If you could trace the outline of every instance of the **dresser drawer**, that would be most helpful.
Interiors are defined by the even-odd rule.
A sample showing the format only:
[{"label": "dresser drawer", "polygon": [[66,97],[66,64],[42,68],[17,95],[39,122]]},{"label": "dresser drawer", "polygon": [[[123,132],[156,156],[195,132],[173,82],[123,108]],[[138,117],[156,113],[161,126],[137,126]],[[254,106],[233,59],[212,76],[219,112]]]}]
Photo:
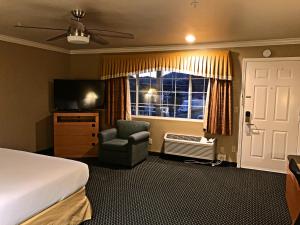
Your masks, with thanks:
[{"label": "dresser drawer", "polygon": [[98,139],[97,137],[87,136],[86,135],[82,136],[78,135],[70,136],[63,136],[55,135],[54,138],[54,145],[57,146],[79,146],[83,145],[88,146],[94,146],[98,143]]},{"label": "dresser drawer", "polygon": [[80,135],[93,136],[97,136],[98,132],[98,126],[94,126],[94,127],[90,125],[91,126],[75,125],[60,125],[54,129],[54,135],[61,136],[65,136]]}]

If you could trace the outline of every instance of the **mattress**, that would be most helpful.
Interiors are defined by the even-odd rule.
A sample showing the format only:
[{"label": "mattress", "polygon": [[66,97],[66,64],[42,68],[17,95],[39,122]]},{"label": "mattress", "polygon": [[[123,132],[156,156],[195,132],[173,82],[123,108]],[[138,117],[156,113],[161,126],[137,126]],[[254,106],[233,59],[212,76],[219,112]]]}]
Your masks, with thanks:
[{"label": "mattress", "polygon": [[89,175],[88,167],[86,164],[76,161],[31,153],[8,149],[0,148],[0,225],[11,225],[18,224],[28,219],[52,205],[59,201],[64,199],[80,189],[87,183]]}]

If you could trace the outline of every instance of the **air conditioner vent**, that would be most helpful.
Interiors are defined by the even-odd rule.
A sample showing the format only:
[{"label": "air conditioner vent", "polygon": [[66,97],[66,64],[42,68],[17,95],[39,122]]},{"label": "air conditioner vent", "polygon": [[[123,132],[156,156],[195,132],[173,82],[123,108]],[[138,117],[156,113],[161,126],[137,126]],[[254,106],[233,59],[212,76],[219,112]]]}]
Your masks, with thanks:
[{"label": "air conditioner vent", "polygon": [[164,137],[164,153],[169,154],[194,158],[213,160],[215,159],[215,139],[209,139],[209,140],[204,137],[198,136],[186,135],[178,134],[166,133]]},{"label": "air conditioner vent", "polygon": [[202,138],[203,137],[193,136],[184,135],[172,134],[168,134],[167,133],[166,138],[177,140],[183,140],[187,141],[200,142]]}]

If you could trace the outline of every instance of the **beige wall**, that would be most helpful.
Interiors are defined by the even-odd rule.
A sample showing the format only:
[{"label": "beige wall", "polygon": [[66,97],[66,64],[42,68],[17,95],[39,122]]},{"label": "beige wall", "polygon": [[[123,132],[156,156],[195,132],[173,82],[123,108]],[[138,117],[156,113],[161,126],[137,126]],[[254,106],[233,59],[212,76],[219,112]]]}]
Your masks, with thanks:
[{"label": "beige wall", "polygon": [[[235,156],[238,154],[231,149],[237,149],[238,137],[239,106],[239,100],[241,88],[242,66],[242,60],[245,58],[258,58],[262,57],[262,51],[267,48],[272,49],[272,57],[291,57],[300,56],[300,45],[287,45],[285,46],[271,46],[240,48],[234,48],[230,49],[232,56],[234,76],[233,85],[233,103],[234,107],[233,118],[233,135],[231,136],[223,137],[217,136],[217,151],[221,152],[220,149],[224,149],[222,153],[226,153],[228,161],[236,162],[237,157]],[[153,140],[150,150],[156,152],[160,152],[163,142],[163,134],[166,132],[174,132],[198,135],[203,135],[202,124],[198,122],[188,122],[168,120],[144,118],[136,120],[143,120],[151,122],[151,137]],[[71,58],[71,75],[82,75],[87,74],[92,77],[97,77],[97,74],[100,74],[99,69],[99,55],[73,55]]]},{"label": "beige wall", "polygon": [[154,119],[150,117],[146,118],[141,118],[135,117],[137,118],[133,118],[133,120],[140,120],[150,122],[151,126],[150,127],[150,131],[152,140],[152,144],[150,147],[150,151],[155,152],[160,152],[163,147],[163,139],[166,132],[170,132],[179,134],[202,135],[203,135],[203,124],[202,122],[186,121],[181,120],[165,119]]},{"label": "beige wall", "polygon": [[68,78],[69,70],[69,56],[65,54],[29,47],[4,42],[0,42],[0,104],[1,108],[0,113],[0,147],[4,147],[24,150],[29,151],[34,151],[48,148],[52,146],[51,109],[51,105],[52,101],[51,96],[52,89],[51,84],[54,78]]},{"label": "beige wall", "polygon": [[[82,55],[69,55],[28,47],[0,42],[0,100],[1,104],[0,121],[0,147],[7,147],[25,149],[32,151],[40,149],[44,149],[52,146],[50,113],[51,107],[48,105],[52,102],[51,95],[51,81],[55,78],[88,79],[98,79],[100,74],[99,66],[100,58],[100,54]],[[243,58],[262,57],[262,51],[268,47],[251,47],[247,48],[231,48],[234,74],[233,87],[233,104],[235,108],[233,118],[233,136],[229,137],[218,137],[218,152],[222,146],[229,162],[230,161],[236,162],[236,152],[232,152],[232,147],[237,147],[238,137],[238,123],[239,97],[241,89],[241,70]],[[174,132],[198,135],[203,135],[202,124],[198,122],[190,122],[146,118],[151,124],[151,136],[153,140],[150,151],[160,152],[163,141],[163,136],[165,132]],[[272,57],[287,57],[300,56],[300,45],[290,45],[288,46],[268,46],[272,51]]]},{"label": "beige wall", "polygon": [[70,58],[70,75],[76,79],[99,79],[100,77],[100,55],[96,54],[92,54],[94,55],[71,55]]}]

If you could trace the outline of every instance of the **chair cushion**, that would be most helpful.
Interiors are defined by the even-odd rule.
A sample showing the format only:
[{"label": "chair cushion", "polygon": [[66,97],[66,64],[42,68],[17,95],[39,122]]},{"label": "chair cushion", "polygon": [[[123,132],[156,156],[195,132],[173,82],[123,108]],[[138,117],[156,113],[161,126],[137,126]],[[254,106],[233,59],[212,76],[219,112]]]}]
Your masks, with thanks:
[{"label": "chair cushion", "polygon": [[141,131],[148,131],[150,126],[150,123],[142,121],[133,121],[119,120],[117,121],[118,137],[124,139],[128,139],[129,136],[135,133],[137,133]]},{"label": "chair cushion", "polygon": [[104,148],[99,150],[102,151],[100,150],[113,151],[127,151],[128,140],[122,139],[121,139],[115,138],[117,139],[113,139],[109,141],[103,143],[102,146]]}]

